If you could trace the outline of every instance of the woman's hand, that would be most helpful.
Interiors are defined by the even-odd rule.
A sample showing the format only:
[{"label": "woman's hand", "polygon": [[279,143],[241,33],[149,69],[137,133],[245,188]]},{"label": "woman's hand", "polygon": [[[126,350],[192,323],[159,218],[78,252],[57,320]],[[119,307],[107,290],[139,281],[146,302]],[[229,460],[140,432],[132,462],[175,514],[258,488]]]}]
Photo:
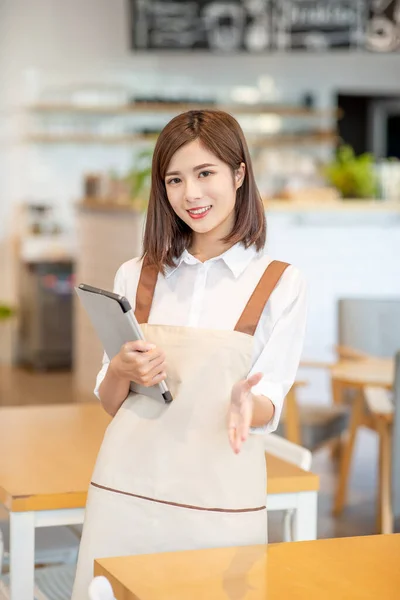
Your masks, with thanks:
[{"label": "woman's hand", "polygon": [[232,390],[230,407],[228,413],[228,433],[230,445],[235,453],[239,453],[243,443],[247,439],[252,420],[253,412],[253,397],[251,392],[252,388],[260,382],[263,376],[263,373],[257,373],[246,379],[241,380],[235,384]]},{"label": "woman's hand", "polygon": [[111,361],[109,367],[117,377],[123,380],[130,381],[143,386],[148,387],[158,384],[166,378],[166,365],[164,352],[154,345],[141,340],[130,342],[123,345],[120,351]]}]

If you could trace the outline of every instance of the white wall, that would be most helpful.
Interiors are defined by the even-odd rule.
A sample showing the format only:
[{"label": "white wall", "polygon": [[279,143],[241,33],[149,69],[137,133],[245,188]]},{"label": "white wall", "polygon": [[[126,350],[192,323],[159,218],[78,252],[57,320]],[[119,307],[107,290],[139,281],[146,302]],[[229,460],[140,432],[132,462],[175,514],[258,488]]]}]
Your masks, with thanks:
[{"label": "white wall", "polygon": [[[385,92],[400,91],[400,55],[379,55],[367,53],[291,54],[217,56],[209,54],[136,54],[129,50],[128,2],[124,0],[32,0],[14,0],[0,3],[0,31],[2,43],[0,70],[2,85],[0,108],[12,110],[34,99],[35,92],[46,88],[73,83],[101,83],[127,85],[133,91],[171,89],[189,91],[199,89],[223,98],[234,85],[256,85],[261,76],[272,77],[277,101],[298,102],[305,92],[313,92],[319,107],[330,106],[338,89],[348,89]],[[71,202],[80,192],[80,175],[83,169],[129,163],[131,152],[117,147],[111,149],[74,147],[28,148],[8,143],[0,158],[1,185],[0,190],[0,241],[5,233],[4,219],[9,215],[11,205],[22,198],[49,195],[60,205],[67,219]],[[11,140],[18,141],[24,131],[24,117],[2,112],[0,134],[3,138],[5,128]]]}]

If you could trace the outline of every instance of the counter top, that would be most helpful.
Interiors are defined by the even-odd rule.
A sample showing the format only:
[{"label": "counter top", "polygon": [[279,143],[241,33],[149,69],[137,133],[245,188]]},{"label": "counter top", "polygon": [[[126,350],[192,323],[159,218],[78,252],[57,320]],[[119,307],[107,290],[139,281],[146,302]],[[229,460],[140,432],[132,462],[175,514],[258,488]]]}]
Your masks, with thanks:
[{"label": "counter top", "polygon": [[364,200],[350,199],[348,200],[322,201],[319,203],[315,201],[310,202],[306,202],[282,200],[273,200],[264,202],[267,212],[296,213],[313,213],[311,212],[322,213],[327,212],[352,213],[359,212],[364,213],[391,213],[400,214],[400,202],[376,200]]}]

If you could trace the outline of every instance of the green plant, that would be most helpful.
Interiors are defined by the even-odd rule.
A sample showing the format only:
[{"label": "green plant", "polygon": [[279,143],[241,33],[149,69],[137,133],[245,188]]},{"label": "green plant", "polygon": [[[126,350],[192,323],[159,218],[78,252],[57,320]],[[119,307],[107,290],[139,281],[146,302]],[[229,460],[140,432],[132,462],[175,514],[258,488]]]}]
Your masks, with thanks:
[{"label": "green plant", "polygon": [[338,148],[335,160],[323,167],[323,173],[330,183],[339,190],[344,198],[374,198],[377,194],[377,178],[375,170],[374,159],[373,155],[366,153],[356,156],[351,146],[345,145]]},{"label": "green plant", "polygon": [[127,185],[131,202],[134,206],[140,210],[146,210],[148,202],[151,182],[151,167],[153,152],[153,148],[146,148],[134,156],[134,165],[126,174],[123,178],[124,183]]},{"label": "green plant", "polygon": [[0,303],[0,321],[5,320],[13,316],[15,313],[14,309],[7,305],[3,304]]}]

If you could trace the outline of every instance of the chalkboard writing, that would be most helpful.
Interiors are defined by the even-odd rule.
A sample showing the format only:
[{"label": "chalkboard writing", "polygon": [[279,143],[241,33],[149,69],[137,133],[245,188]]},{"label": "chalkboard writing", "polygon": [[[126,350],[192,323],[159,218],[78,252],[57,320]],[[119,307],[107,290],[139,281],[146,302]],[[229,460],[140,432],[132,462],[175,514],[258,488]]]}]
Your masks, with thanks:
[{"label": "chalkboard writing", "polygon": [[383,52],[400,51],[400,0],[371,0],[370,5],[366,37],[366,47],[373,51]]},{"label": "chalkboard writing", "polygon": [[366,48],[371,51],[400,51],[400,0],[129,0],[131,8],[132,48],[139,50],[203,50],[217,52],[261,52],[301,50],[310,51],[320,51],[332,49],[359,49]]},{"label": "chalkboard writing", "polygon": [[332,48],[344,48],[359,47],[364,40],[365,14],[365,0],[275,0],[273,15],[274,46],[280,50],[300,49],[311,50],[324,50]]},{"label": "chalkboard writing", "polygon": [[258,52],[268,49],[270,45],[270,0],[231,0],[227,1],[207,0],[131,0],[132,13],[133,45],[134,49],[176,49],[185,50],[200,49],[221,52],[233,52],[237,51]]}]

